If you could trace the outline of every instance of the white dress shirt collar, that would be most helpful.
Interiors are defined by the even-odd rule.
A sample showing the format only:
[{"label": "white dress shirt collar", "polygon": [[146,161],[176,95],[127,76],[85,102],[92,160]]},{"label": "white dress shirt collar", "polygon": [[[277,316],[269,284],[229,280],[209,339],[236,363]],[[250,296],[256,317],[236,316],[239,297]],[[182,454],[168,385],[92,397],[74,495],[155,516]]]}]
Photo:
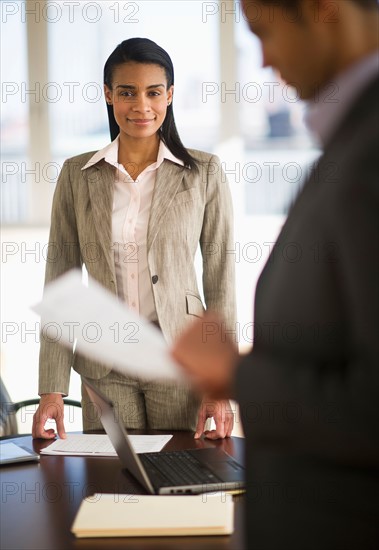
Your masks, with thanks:
[{"label": "white dress shirt collar", "polygon": [[[119,167],[118,163],[119,135],[115,140],[109,144],[104,148],[98,151],[93,155],[82,169],[84,170],[96,164],[103,159],[110,164]],[[184,166],[184,162],[176,157],[167,147],[161,139],[158,152],[157,161],[151,165],[150,169],[156,169],[162,164],[165,159],[173,162],[180,165]]]},{"label": "white dress shirt collar", "polygon": [[320,145],[324,146],[329,140],[347,112],[360,93],[376,77],[379,72],[379,59],[378,50],[351,67],[340,75],[332,82],[324,88],[318,96],[308,102],[305,121],[310,130],[319,138]]}]

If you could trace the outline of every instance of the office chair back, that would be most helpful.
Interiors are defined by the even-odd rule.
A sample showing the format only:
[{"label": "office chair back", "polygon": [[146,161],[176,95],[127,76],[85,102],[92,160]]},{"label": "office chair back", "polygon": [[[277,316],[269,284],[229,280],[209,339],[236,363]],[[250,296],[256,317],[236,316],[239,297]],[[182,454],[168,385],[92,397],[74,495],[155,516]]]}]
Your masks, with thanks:
[{"label": "office chair back", "polygon": [[[0,376],[0,437],[7,437],[20,434],[16,415],[19,410],[35,405],[36,407],[39,403],[39,397],[31,399],[15,402],[12,401],[8,392]],[[74,400],[65,398],[64,401],[65,406],[69,406],[79,408],[81,408],[81,402]],[[29,418],[36,411],[28,411]]]}]

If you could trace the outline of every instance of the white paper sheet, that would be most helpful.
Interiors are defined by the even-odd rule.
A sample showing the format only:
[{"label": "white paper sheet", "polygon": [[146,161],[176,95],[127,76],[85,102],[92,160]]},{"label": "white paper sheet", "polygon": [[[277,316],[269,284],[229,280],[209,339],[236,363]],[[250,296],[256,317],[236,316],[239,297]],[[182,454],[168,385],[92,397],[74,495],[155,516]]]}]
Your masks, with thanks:
[{"label": "white paper sheet", "polygon": [[88,287],[83,285],[81,271],[72,270],[45,287],[43,300],[31,308],[41,315],[42,338],[59,342],[70,347],[76,346],[76,350],[82,354],[112,367],[122,373],[146,379],[166,379],[177,380],[184,379],[181,369],[177,366],[169,354],[167,344],[158,328],[129,310],[127,306],[95,281],[90,278]]},{"label": "white paper sheet", "polygon": [[[89,456],[118,456],[107,434],[67,434],[67,439],[58,439],[46,448],[41,450],[41,454],[54,455]],[[159,452],[173,436],[168,434],[166,435],[129,435],[129,438],[136,453]]]}]

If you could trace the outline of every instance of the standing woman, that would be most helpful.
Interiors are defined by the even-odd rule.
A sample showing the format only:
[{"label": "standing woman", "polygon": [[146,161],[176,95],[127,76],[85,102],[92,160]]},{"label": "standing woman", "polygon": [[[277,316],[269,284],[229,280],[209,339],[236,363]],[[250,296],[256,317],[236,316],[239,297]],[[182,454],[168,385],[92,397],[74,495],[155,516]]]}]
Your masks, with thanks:
[{"label": "standing woman", "polygon": [[[152,41],[141,37],[123,41],[109,57],[104,68],[104,85],[112,142],[100,151],[83,154],[65,161],[58,180],[53,202],[49,242],[61,252],[56,259],[47,263],[45,285],[71,268],[85,266],[89,275],[122,300],[134,311],[159,326],[167,341],[175,340],[190,320],[202,315],[204,308],[198,289],[193,259],[200,242],[203,260],[203,287],[206,307],[223,315],[226,330],[235,329],[234,258],[225,252],[234,248],[232,225],[232,204],[227,182],[217,157],[184,147],[177,132],[173,111],[174,70],[169,54]],[[54,430],[44,430],[46,419],[54,418],[60,436],[65,437],[62,396],[68,394],[71,366],[80,374],[85,376],[114,401],[119,415],[127,428],[195,430],[198,438],[203,432],[206,418],[213,415],[217,429],[205,434],[212,438],[230,436],[233,425],[233,416],[228,402],[200,402],[187,386],[126,377],[57,343],[41,338],[39,384],[40,404],[33,421],[33,437],[53,438]],[[83,430],[101,428],[101,423],[82,386]]]}]

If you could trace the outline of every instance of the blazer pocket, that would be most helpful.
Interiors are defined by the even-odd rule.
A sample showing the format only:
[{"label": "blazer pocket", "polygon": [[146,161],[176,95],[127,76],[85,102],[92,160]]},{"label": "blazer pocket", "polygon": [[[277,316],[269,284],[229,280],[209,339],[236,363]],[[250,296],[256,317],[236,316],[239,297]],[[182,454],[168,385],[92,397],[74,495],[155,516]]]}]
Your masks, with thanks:
[{"label": "blazer pocket", "polygon": [[83,356],[75,351],[73,358],[72,366],[75,371],[80,374],[91,379],[99,379],[105,377],[113,368]]},{"label": "blazer pocket", "polygon": [[200,196],[199,192],[197,188],[194,187],[177,193],[174,198],[172,204],[174,205],[181,204],[183,203],[192,201],[200,198]]},{"label": "blazer pocket", "polygon": [[202,317],[204,312],[204,307],[200,297],[193,294],[186,294],[186,304],[187,314],[196,316],[198,317]]}]

